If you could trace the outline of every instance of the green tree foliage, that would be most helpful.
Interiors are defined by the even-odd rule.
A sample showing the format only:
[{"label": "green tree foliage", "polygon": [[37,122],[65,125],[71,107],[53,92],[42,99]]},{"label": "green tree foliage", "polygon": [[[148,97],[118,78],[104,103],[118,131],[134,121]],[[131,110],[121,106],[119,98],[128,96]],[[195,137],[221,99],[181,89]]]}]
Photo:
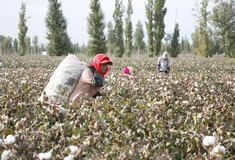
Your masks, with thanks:
[{"label": "green tree foliage", "polygon": [[122,57],[124,53],[124,46],[123,29],[123,21],[122,19],[124,10],[123,7],[122,0],[115,0],[115,9],[113,15],[115,25],[114,26],[114,53],[116,57]]},{"label": "green tree foliage", "polygon": [[18,53],[18,40],[15,38],[13,42],[13,51],[14,53]]},{"label": "green tree foliage", "polygon": [[0,35],[0,53],[3,54],[3,41],[5,37],[2,35]]},{"label": "green tree foliage", "polygon": [[199,25],[200,26],[196,27],[196,30],[193,36],[193,42],[195,43],[193,46],[193,50],[195,53],[196,54],[202,57],[211,57],[212,55],[212,51],[210,38],[208,33],[209,31],[208,27],[207,26],[208,21],[209,13],[207,10],[208,4],[208,0],[202,0],[201,5],[200,12],[197,14],[199,14],[198,19],[199,17]]},{"label": "green tree foliage", "polygon": [[125,21],[126,22],[125,35],[125,55],[128,57],[132,56],[131,55],[132,47],[133,37],[132,35],[133,31],[131,19],[131,15],[133,14],[132,4],[132,0],[128,0],[127,15],[127,17]]},{"label": "green tree foliage", "polygon": [[91,0],[90,9],[91,11],[88,18],[88,33],[90,37],[90,40],[88,41],[88,45],[86,54],[89,56],[94,56],[99,53],[105,53],[106,51],[106,38],[104,34],[105,23],[104,22],[104,15],[101,8],[101,4],[100,4],[99,0]]},{"label": "green tree foliage", "polygon": [[148,39],[147,45],[147,49],[148,55],[149,57],[153,57],[154,55],[154,48],[153,44],[154,46],[153,34],[154,36],[153,32],[154,34],[153,27],[153,0],[148,0],[146,4],[145,5],[147,20],[146,24],[145,22],[146,26]]},{"label": "green tree foliage", "polygon": [[26,53],[31,54],[31,41],[30,37],[26,37],[25,39],[26,45]]},{"label": "green tree foliage", "polygon": [[2,51],[3,54],[8,54],[12,53],[13,49],[12,51],[12,38],[8,36],[9,37],[4,38],[2,46],[3,50],[2,49],[3,53]]},{"label": "green tree foliage", "polygon": [[108,32],[107,37],[107,44],[108,52],[111,56],[114,52],[114,39],[113,26],[111,21],[109,21],[107,25]]},{"label": "green tree foliage", "polygon": [[215,28],[216,34],[218,36],[218,40],[221,47],[226,54],[227,56],[235,58],[235,1],[233,0],[219,0],[221,1],[216,1],[216,4],[214,8],[213,9],[212,19],[212,23]]},{"label": "green tree foliage", "polygon": [[154,36],[154,53],[157,57],[158,56],[161,50],[161,42],[165,34],[165,27],[164,18],[166,14],[167,10],[164,6],[166,0],[155,0],[153,6],[154,13],[153,16],[154,24],[153,22]]},{"label": "green tree foliage", "polygon": [[37,35],[36,37],[35,35],[32,42],[33,44],[33,53],[35,54],[39,53],[38,39]]},{"label": "green tree foliage", "polygon": [[145,48],[144,35],[143,26],[140,20],[139,20],[136,25],[136,29],[134,35],[134,49],[137,50],[137,53],[140,54],[140,50],[143,50]]},{"label": "green tree foliage", "polygon": [[191,34],[192,40],[192,52],[195,54],[197,54],[199,45],[199,29],[197,26],[195,29],[195,32]]},{"label": "green tree foliage", "polygon": [[75,43],[74,45],[73,43],[73,49],[74,53],[80,53],[79,43]]},{"label": "green tree foliage", "polygon": [[41,52],[46,51],[46,49],[45,45],[41,43],[41,45],[40,43],[39,53],[43,53]]},{"label": "green tree foliage", "polygon": [[179,36],[179,26],[177,22],[175,25],[174,31],[171,42],[171,46],[170,53],[171,57],[177,57],[180,51]]},{"label": "green tree foliage", "polygon": [[165,33],[164,39],[165,43],[162,43],[161,48],[161,52],[163,53],[165,51],[170,52],[170,45],[171,35],[172,34],[168,33],[166,35]]},{"label": "green tree foliage", "polygon": [[50,55],[55,55],[57,56],[66,55],[73,52],[72,48],[72,44],[70,39],[67,33],[67,21],[63,14],[62,10],[60,9],[61,7],[61,3],[58,2],[58,0],[48,0],[49,4],[48,10],[49,10],[46,17],[47,37],[46,37],[49,41],[47,48],[47,53]]},{"label": "green tree foliage", "polygon": [[26,52],[26,44],[25,40],[26,34],[28,30],[28,27],[26,25],[26,21],[27,21],[25,16],[27,15],[25,15],[26,9],[26,5],[27,4],[23,3],[22,2],[21,9],[19,16],[19,26],[18,24],[19,31],[18,35],[20,50],[19,54],[20,56],[24,56]]},{"label": "green tree foliage", "polygon": [[82,54],[86,53],[87,48],[88,47],[83,44],[81,47],[79,44],[80,43],[75,43],[73,46],[74,53],[78,54]]},{"label": "green tree foliage", "polygon": [[191,48],[190,45],[188,38],[185,36],[186,37],[182,37],[180,45],[180,52],[184,54],[186,53],[190,53]]},{"label": "green tree foliage", "polygon": [[161,41],[163,38],[165,34],[165,27],[164,18],[167,11],[168,10],[164,7],[165,3],[166,0],[148,0],[146,5],[145,3],[146,13],[146,14],[148,22],[146,22],[146,26],[148,37],[148,55],[149,57],[153,57],[154,55],[158,56],[161,50]]}]

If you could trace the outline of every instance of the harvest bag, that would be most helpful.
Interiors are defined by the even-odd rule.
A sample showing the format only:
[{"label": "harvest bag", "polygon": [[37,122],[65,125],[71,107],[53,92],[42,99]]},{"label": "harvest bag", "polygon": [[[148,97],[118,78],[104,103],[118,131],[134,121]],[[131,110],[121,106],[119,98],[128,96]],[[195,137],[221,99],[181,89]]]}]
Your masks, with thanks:
[{"label": "harvest bag", "polygon": [[[87,67],[86,63],[84,62],[80,62],[79,58],[75,55],[68,55],[59,65],[54,72],[50,79],[41,96],[38,100],[42,102],[44,97],[48,97],[48,100],[58,104],[67,103],[71,94],[73,91],[82,73]],[[46,93],[45,95],[43,94]]]}]

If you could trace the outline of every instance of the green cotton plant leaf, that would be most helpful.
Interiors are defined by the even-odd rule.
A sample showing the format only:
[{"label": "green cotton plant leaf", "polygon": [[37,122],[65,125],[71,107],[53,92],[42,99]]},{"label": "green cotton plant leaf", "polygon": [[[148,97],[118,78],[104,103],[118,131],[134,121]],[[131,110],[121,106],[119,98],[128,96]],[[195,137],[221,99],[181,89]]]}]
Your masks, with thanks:
[{"label": "green cotton plant leaf", "polygon": [[78,136],[79,134],[80,138],[83,138],[86,132],[84,130],[80,130],[79,132],[78,130]]},{"label": "green cotton plant leaf", "polygon": [[78,127],[76,129],[71,132],[74,134],[78,134],[80,130]]},{"label": "green cotton plant leaf", "polygon": [[112,120],[110,123],[111,128],[112,126],[113,128],[113,124],[114,124]]},{"label": "green cotton plant leaf", "polygon": [[4,131],[4,135],[7,136],[11,134],[12,135],[16,134],[15,133],[13,130],[7,129]]},{"label": "green cotton plant leaf", "polygon": [[130,103],[131,108],[132,107],[136,104],[132,101]]},{"label": "green cotton plant leaf", "polygon": [[103,117],[99,116],[101,115],[96,114],[95,117],[96,121],[102,124],[104,124],[104,120]]},{"label": "green cotton plant leaf", "polygon": [[218,82],[213,84],[217,85],[220,86],[220,85],[224,85],[224,83],[220,83]]},{"label": "green cotton plant leaf", "polygon": [[28,87],[28,85],[26,84],[24,85],[23,86],[23,90],[26,91],[27,91]]},{"label": "green cotton plant leaf", "polygon": [[228,139],[224,141],[225,143],[230,142],[235,143],[235,138],[231,138],[229,139]]},{"label": "green cotton plant leaf", "polygon": [[116,109],[115,111],[115,116],[118,116],[119,114],[119,113]]}]

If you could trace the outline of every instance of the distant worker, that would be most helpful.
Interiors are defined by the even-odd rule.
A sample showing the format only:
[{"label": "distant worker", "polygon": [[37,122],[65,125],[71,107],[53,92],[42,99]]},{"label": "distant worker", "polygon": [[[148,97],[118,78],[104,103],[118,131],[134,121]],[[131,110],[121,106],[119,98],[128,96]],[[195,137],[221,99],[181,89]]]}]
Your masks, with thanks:
[{"label": "distant worker", "polygon": [[158,61],[157,68],[159,72],[165,72],[167,74],[171,73],[170,72],[170,59],[168,57],[168,52],[164,52],[162,56],[160,57],[159,57]]},{"label": "distant worker", "polygon": [[130,75],[135,73],[137,71],[132,67],[124,67],[123,70],[124,75],[125,74],[129,74]]}]

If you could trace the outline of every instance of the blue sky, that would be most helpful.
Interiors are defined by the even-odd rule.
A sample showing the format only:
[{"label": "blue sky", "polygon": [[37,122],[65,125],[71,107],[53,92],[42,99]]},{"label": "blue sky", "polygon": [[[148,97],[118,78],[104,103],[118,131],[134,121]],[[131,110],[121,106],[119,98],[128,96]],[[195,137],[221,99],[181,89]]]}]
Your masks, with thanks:
[{"label": "blue sky", "polygon": [[[0,35],[6,36],[10,36],[16,39],[19,31],[18,28],[20,7],[22,2],[26,2],[26,17],[28,17],[27,25],[28,29],[27,36],[33,38],[33,36],[38,36],[39,40],[39,43],[47,44],[46,35],[45,17],[48,10],[48,0],[0,0]],[[63,13],[66,18],[68,22],[68,33],[73,43],[86,44],[89,39],[89,35],[87,33],[87,18],[90,11],[89,6],[91,0],[59,0],[62,4]],[[192,9],[196,7],[196,3],[201,2],[198,0],[166,0],[167,13],[165,17],[165,22],[166,26],[165,31],[167,33],[172,33],[174,29],[175,21],[179,23],[180,31],[180,36],[183,37],[187,36],[188,39],[191,39],[191,33],[194,32],[194,28],[196,24],[196,18],[192,15],[193,13]],[[138,20],[142,22],[144,29],[146,34],[145,25],[146,18],[145,9],[145,4],[148,0],[132,0],[133,10],[132,20],[134,32],[135,31],[135,27]],[[102,9],[105,15],[105,22],[112,21],[113,24],[113,19],[112,17],[115,5],[115,0],[100,0]],[[123,5],[127,8],[128,0],[123,0]],[[147,35],[145,35],[145,40],[147,40]],[[126,16],[125,13],[123,20]],[[175,16],[177,12],[177,17]],[[105,32],[106,35],[106,29]]]}]

